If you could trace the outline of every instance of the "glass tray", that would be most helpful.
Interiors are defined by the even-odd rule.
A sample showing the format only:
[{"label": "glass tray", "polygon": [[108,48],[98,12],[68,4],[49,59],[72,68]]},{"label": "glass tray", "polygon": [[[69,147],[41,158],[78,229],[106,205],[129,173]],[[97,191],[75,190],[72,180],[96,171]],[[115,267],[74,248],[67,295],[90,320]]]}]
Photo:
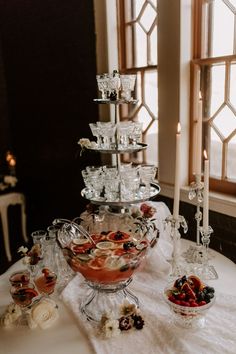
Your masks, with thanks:
[{"label": "glass tray", "polygon": [[137,143],[139,144],[135,145],[136,146],[130,145],[126,148],[122,149],[117,148],[112,149],[94,148],[86,148],[87,150],[95,152],[104,153],[109,153],[113,154],[120,153],[118,154],[127,153],[132,153],[141,151],[146,149],[148,145],[143,143]]},{"label": "glass tray", "polygon": [[102,197],[95,199],[94,198],[89,196],[89,192],[88,194],[86,187],[81,192],[82,197],[83,197],[88,200],[92,203],[98,205],[99,205],[120,206],[134,204],[146,201],[152,199],[157,196],[160,192],[161,188],[158,184],[152,184],[151,186],[150,195],[151,196],[147,197],[142,196],[142,190],[144,190],[144,186],[141,186],[138,193],[137,194],[136,198],[133,200],[121,200],[111,201],[107,201],[105,197]]},{"label": "glass tray", "polygon": [[129,101],[122,99],[115,100],[105,99],[94,99],[92,100],[96,103],[103,104],[113,104],[117,105],[122,104],[137,104],[138,102],[138,100],[136,99],[132,99]]}]

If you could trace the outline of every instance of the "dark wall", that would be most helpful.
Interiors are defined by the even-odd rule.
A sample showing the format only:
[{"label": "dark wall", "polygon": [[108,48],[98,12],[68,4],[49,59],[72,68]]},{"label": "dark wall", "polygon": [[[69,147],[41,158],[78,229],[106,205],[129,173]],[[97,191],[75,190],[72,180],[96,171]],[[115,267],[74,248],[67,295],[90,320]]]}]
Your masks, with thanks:
[{"label": "dark wall", "polygon": [[[236,263],[236,218],[222,214],[210,210],[209,217],[209,223],[213,230],[210,241],[210,247],[221,253]],[[193,205],[184,202],[180,202],[180,215],[184,216],[188,224],[188,231],[185,235],[181,232],[182,237],[196,242],[196,223],[195,219],[196,207]],[[158,200],[165,202],[171,211],[173,210],[173,200],[167,197],[159,196]]]},{"label": "dark wall", "polygon": [[98,110],[92,99],[97,97],[96,74],[95,37],[93,5],[93,0],[27,0],[23,2],[15,0],[7,1],[0,0],[0,78],[4,78],[0,85],[0,114],[0,124],[1,128],[0,139],[0,152],[4,151],[7,147],[13,150],[17,159],[17,177],[19,181],[18,188],[26,194],[28,232],[41,228],[47,227],[55,217],[66,217],[71,218],[78,215],[83,209],[87,202],[80,197],[80,191],[83,185],[80,172],[84,165],[99,163],[99,156],[85,155],[79,158],[77,141],[83,137],[91,137],[88,122],[98,121]]}]

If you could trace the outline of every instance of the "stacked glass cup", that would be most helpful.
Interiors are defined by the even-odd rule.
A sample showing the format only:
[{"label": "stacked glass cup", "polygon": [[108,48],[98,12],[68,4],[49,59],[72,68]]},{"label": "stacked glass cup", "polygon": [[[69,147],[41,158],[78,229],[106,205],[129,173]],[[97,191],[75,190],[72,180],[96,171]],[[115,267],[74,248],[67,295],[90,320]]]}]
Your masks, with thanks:
[{"label": "stacked glass cup", "polygon": [[98,121],[98,122],[89,124],[92,133],[96,138],[97,148],[107,150],[111,150],[116,148],[116,140],[118,146],[117,146],[120,150],[124,149],[124,150],[130,147],[134,147],[138,145],[141,140],[142,136],[142,122],[123,121],[119,123],[115,124],[111,122],[102,122]]},{"label": "stacked glass cup", "polygon": [[151,195],[151,185],[154,181],[156,175],[157,169],[154,165],[142,165],[134,166],[131,164],[121,164],[120,170],[115,166],[104,166],[100,167],[92,166],[87,166],[85,170],[82,170],[82,174],[86,188],[85,189],[86,196],[90,199],[103,200],[110,202],[115,201],[130,201],[140,199],[149,198]]},{"label": "stacked glass cup", "polygon": [[133,99],[131,93],[134,89],[136,80],[136,74],[122,74],[120,75],[115,69],[112,74],[105,73],[103,74],[96,75],[97,82],[98,88],[101,93],[102,100],[110,100],[115,101],[119,99],[119,93],[121,90],[121,99],[125,100],[125,101],[129,102]]}]

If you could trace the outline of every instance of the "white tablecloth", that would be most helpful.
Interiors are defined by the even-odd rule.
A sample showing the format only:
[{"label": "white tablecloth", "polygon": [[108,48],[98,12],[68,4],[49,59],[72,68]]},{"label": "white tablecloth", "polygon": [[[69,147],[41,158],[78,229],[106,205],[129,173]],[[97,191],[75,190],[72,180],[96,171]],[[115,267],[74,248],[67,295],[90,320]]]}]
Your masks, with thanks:
[{"label": "white tablecloth", "polygon": [[[140,331],[123,333],[117,338],[109,339],[105,341],[95,337],[93,332],[89,332],[90,328],[77,310],[78,304],[77,300],[81,291],[78,285],[81,281],[79,276],[75,277],[64,291],[64,300],[67,304],[66,307],[63,301],[59,301],[60,320],[52,327],[44,331],[39,329],[34,330],[18,328],[13,331],[0,328],[0,354],[37,354],[45,352],[52,354],[89,354],[96,353],[103,354],[110,353],[131,354],[135,353],[158,354],[191,354],[195,353],[208,354],[223,353],[236,354],[236,343],[233,338],[236,338],[236,299],[234,295],[236,291],[236,265],[226,258],[215,251],[211,251],[212,258],[211,262],[216,267],[220,279],[207,282],[215,287],[218,297],[217,303],[212,308],[207,316],[209,325],[204,330],[196,331],[178,328],[171,323],[169,310],[161,297],[161,292],[167,280],[166,274],[169,270],[169,264],[164,260],[171,251],[168,242],[168,237],[165,233],[162,222],[169,212],[164,203],[155,203],[158,213],[158,226],[161,230],[161,237],[156,251],[151,256],[143,272],[135,275],[133,283],[130,285],[135,294],[139,296],[145,320],[145,327]],[[19,261],[0,277],[0,314],[4,311],[5,307],[10,301],[8,276],[11,272],[21,267],[21,262]],[[191,243],[182,239],[182,245],[183,251]],[[163,267],[157,270],[154,263]],[[222,335],[226,339],[222,342]],[[161,263],[159,257],[163,257]]]}]

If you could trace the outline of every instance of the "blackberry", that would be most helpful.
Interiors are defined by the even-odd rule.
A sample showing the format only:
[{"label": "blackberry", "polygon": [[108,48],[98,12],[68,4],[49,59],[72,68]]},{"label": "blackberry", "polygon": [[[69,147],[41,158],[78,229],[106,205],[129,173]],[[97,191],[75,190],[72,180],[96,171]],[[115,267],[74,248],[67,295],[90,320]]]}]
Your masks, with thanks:
[{"label": "blackberry", "polygon": [[216,290],[212,287],[208,286],[207,285],[204,289],[206,293],[214,293],[215,291]]},{"label": "blackberry", "polygon": [[122,240],[123,238],[123,233],[119,231],[117,231],[114,236],[114,240]]},{"label": "blackberry", "polygon": [[128,270],[129,269],[129,265],[127,264],[123,265],[120,269],[120,272],[124,272]]},{"label": "blackberry", "polygon": [[135,242],[129,241],[127,243],[126,241],[123,245],[123,249],[125,250],[128,250],[136,245],[133,243]]}]

